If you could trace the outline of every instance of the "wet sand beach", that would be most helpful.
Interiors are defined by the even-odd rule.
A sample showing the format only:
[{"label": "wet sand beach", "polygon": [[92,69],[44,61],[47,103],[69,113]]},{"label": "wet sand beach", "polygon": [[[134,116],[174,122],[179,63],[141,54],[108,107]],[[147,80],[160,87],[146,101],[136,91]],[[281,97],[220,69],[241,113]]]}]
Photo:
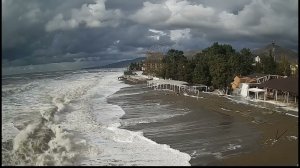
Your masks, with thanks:
[{"label": "wet sand beach", "polygon": [[199,99],[189,97],[181,95],[176,95],[174,92],[153,90],[145,86],[145,84],[140,84],[121,89],[107,100],[109,103],[118,105],[122,107],[126,114],[122,117],[123,123],[121,127],[130,130],[143,132],[144,136],[153,140],[158,143],[170,145],[174,149],[187,153],[191,156],[190,165],[225,165],[229,166],[234,165],[289,165],[296,166],[298,163],[298,118],[285,115],[269,109],[264,109],[231,101],[224,97],[200,92]]}]

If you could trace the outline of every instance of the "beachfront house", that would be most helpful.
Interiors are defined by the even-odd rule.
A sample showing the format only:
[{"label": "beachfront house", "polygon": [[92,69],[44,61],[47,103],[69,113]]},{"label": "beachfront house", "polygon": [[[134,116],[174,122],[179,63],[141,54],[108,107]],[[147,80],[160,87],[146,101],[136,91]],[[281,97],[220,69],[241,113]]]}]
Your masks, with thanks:
[{"label": "beachfront house", "polygon": [[234,80],[231,84],[233,90],[238,89],[236,88],[240,88],[241,83],[251,83],[256,82],[256,80],[249,77],[236,76],[234,79]]},{"label": "beachfront house", "polygon": [[248,90],[249,88],[253,88],[257,86],[258,84],[257,79],[261,79],[259,78],[266,76],[266,74],[254,73],[253,74],[246,76],[235,76],[234,80],[231,84],[231,86],[233,90],[233,94],[240,95],[244,97],[247,97],[248,95]]},{"label": "beachfront house", "polygon": [[244,77],[237,76],[235,77],[233,82],[231,83],[233,91],[233,94],[240,95],[243,97],[252,97],[255,99],[260,99],[260,97],[263,97],[264,100],[266,100],[267,92],[267,90],[260,88],[259,87],[260,84],[270,80],[273,79],[283,78],[283,76],[275,75],[268,75],[259,73],[255,73]]},{"label": "beachfront house", "polygon": [[298,78],[288,77],[284,78],[282,78],[274,79],[267,81],[257,86],[260,88],[264,88],[262,89],[266,90],[266,97],[273,100],[291,104],[292,103],[297,105],[298,99]]},{"label": "beachfront house", "polygon": [[146,55],[146,60],[144,62],[142,70],[143,70],[143,74],[148,75],[157,76],[157,73],[161,70],[163,65],[162,61],[164,57],[164,55],[162,53],[158,52],[147,52]]}]

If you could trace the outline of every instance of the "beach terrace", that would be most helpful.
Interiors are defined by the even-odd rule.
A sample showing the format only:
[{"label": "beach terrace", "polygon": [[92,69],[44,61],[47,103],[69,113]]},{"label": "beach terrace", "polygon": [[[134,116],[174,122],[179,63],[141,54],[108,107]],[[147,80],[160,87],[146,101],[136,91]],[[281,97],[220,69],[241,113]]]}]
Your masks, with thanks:
[{"label": "beach terrace", "polygon": [[207,92],[208,87],[205,85],[200,84],[192,86],[188,86],[188,83],[183,81],[173,80],[157,79],[155,80],[156,79],[147,81],[147,86],[156,90],[168,90],[178,93],[176,94],[191,95],[196,95],[197,97],[198,98],[200,90],[203,89]]}]

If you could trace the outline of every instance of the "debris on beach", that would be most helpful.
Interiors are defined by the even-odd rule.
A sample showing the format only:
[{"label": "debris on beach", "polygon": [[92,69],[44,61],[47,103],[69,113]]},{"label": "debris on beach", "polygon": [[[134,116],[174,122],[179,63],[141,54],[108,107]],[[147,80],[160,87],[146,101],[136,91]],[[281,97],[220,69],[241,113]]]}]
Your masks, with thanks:
[{"label": "debris on beach", "polygon": [[286,136],[286,138],[290,141],[297,140],[299,138],[296,136]]},{"label": "debris on beach", "polygon": [[221,108],[222,110],[226,111],[230,111],[232,110],[224,109],[226,108]]},{"label": "debris on beach", "polygon": [[273,146],[278,140],[274,139],[270,138],[272,139],[267,139],[264,144],[267,145]]}]

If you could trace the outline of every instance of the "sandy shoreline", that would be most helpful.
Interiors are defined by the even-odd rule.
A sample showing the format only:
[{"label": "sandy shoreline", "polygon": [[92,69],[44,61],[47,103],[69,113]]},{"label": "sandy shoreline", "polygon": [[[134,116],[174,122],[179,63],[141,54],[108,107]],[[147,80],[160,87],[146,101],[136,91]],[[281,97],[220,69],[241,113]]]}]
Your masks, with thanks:
[{"label": "sandy shoreline", "polygon": [[[257,108],[257,109],[251,112],[252,118],[265,116],[266,121],[263,121],[259,124],[256,123],[247,116],[244,118],[256,126],[256,128],[262,131],[262,136],[260,142],[261,148],[257,151],[248,154],[244,154],[233,157],[223,160],[224,165],[251,165],[256,166],[260,165],[267,166],[296,166],[298,163],[298,118],[290,116],[279,114],[278,113]],[[230,114],[240,118],[241,115]],[[224,113],[229,113],[228,111]]]},{"label": "sandy shoreline", "polygon": [[[237,165],[248,166],[246,165],[257,166],[261,165],[264,166],[294,166],[298,165],[298,118],[292,116],[284,115],[284,113],[280,113],[270,110],[261,108],[253,107],[249,105],[241,104],[236,105],[238,106],[231,106],[236,103],[231,102],[225,105],[229,110],[224,110],[220,112],[248,121],[252,124],[259,130],[263,133],[260,142],[261,149],[247,154],[243,154],[228,158],[223,160],[223,164],[229,166],[233,165]],[[244,108],[252,108],[249,112],[245,113],[239,112]],[[221,100],[225,102],[227,100]],[[235,111],[234,113],[231,111]]]},{"label": "sandy shoreline", "polygon": [[[217,112],[229,115],[234,117],[237,119],[246,120],[253,125],[262,132],[262,136],[260,142],[261,148],[256,151],[247,154],[243,154],[228,158],[222,160],[222,164],[227,166],[236,165],[241,165],[245,166],[247,165],[260,166],[258,165],[269,166],[273,165],[276,166],[280,165],[291,166],[296,166],[298,163],[298,119],[290,116],[284,115],[268,110],[250,106],[250,105],[241,104],[237,104],[233,102],[229,102],[226,98],[213,95],[208,95],[203,94],[202,97],[207,98],[205,97],[213,96],[215,100],[214,104],[220,107],[219,110],[213,109]],[[185,97],[183,99],[189,99],[195,103],[195,98]],[[201,104],[199,100],[197,104]],[[274,144],[275,138],[277,140]]]},{"label": "sandy shoreline", "polygon": [[[230,116],[239,121],[246,122],[257,130],[262,133],[260,137],[259,142],[255,142],[259,148],[254,150],[249,153],[239,154],[226,158],[221,159],[220,162],[215,165],[225,165],[229,166],[234,165],[285,165],[297,166],[298,162],[298,118],[293,117],[274,112],[270,110],[254,107],[249,105],[236,103],[229,100],[224,97],[220,96],[203,93],[199,93],[201,98],[198,99],[181,95],[179,96],[172,92],[164,91],[153,91],[158,93],[159,97],[156,98],[166,102],[172,102],[178,105],[180,105],[195,111],[200,108]],[[197,165],[195,160],[191,165]]]}]

